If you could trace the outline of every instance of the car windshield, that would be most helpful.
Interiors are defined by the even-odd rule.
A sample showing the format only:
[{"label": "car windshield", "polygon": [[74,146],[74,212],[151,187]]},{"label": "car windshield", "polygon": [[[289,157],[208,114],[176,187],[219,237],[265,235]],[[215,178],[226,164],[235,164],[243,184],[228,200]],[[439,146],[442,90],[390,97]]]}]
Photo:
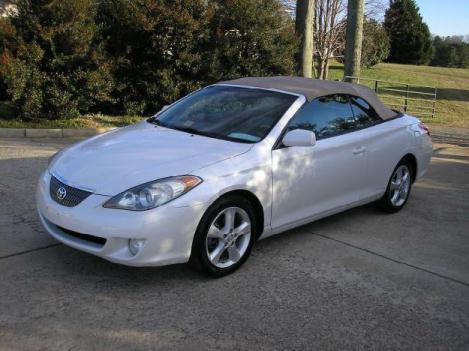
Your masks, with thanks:
[{"label": "car windshield", "polygon": [[256,143],[265,137],[286,111],[298,97],[294,95],[266,90],[228,86],[216,85],[198,91],[175,104],[148,121],[169,128],[226,140],[248,143]]}]

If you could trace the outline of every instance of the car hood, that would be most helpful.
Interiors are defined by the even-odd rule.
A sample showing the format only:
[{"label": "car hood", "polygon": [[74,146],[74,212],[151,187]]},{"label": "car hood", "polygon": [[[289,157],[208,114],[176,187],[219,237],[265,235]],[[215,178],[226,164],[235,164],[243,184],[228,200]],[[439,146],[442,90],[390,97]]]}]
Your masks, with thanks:
[{"label": "car hood", "polygon": [[76,144],[65,150],[53,160],[49,168],[51,173],[57,176],[70,185],[92,190],[98,194],[112,196],[137,185],[165,177],[189,174],[196,170],[246,152],[251,148],[251,144],[238,143],[201,136],[157,126],[144,122],[100,135]]}]

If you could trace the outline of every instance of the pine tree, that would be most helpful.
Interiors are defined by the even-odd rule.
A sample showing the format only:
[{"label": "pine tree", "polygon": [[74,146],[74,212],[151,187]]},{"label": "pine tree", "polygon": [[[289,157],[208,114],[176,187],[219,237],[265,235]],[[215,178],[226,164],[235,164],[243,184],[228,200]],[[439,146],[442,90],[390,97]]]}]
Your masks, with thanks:
[{"label": "pine tree", "polygon": [[388,60],[390,62],[410,64],[424,64],[428,63],[432,55],[432,48],[430,32],[428,27],[419,13],[419,9],[414,0],[390,0],[390,6],[386,11],[384,25],[390,37],[391,48]]}]

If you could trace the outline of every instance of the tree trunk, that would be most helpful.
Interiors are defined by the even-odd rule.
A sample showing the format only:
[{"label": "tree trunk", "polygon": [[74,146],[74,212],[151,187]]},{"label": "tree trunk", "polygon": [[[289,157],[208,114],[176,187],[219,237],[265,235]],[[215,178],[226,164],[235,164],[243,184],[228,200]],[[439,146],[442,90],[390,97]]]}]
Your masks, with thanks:
[{"label": "tree trunk", "polygon": [[346,41],[345,58],[345,63],[344,76],[351,76],[358,77],[360,73],[361,52],[362,48],[364,8],[364,0],[348,0],[347,17]]},{"label": "tree trunk", "polygon": [[314,4],[314,0],[297,0],[295,29],[297,34],[300,38],[301,42],[301,50],[299,60],[298,75],[312,78],[313,60],[313,24]]},{"label": "tree trunk", "polygon": [[323,71],[323,75],[322,79],[325,80],[329,79],[328,78],[329,70],[329,57],[328,57],[325,59]]}]

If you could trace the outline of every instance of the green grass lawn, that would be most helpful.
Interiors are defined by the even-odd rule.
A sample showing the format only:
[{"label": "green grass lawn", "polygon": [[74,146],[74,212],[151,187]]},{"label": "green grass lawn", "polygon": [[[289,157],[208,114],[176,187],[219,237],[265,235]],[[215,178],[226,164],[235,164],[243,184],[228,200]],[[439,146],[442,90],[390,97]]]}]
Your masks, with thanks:
[{"label": "green grass lawn", "polygon": [[[417,113],[413,113],[428,123],[448,126],[469,128],[469,69],[444,68],[438,67],[406,65],[382,63],[372,68],[362,70],[361,77],[411,84],[415,86],[433,86],[437,88],[436,116],[433,118],[421,116]],[[90,128],[111,127],[119,127],[139,121],[143,117],[135,116],[118,116],[92,115],[66,120],[42,120],[38,123],[23,121],[13,118],[13,110],[7,102],[0,102],[0,127],[23,128],[75,128],[86,127]],[[343,79],[343,66],[338,63],[333,63],[330,70],[330,79]],[[396,102],[402,103],[402,96],[394,98]],[[392,103],[394,101],[386,100]]]},{"label": "green grass lawn", "polygon": [[116,127],[120,127],[138,122],[144,118],[140,116],[114,116],[95,114],[97,115],[87,115],[77,118],[62,120],[41,120],[37,122],[33,121],[24,121],[20,119],[14,119],[10,117],[6,117],[7,115],[3,113],[2,108],[0,103],[0,128],[53,128],[51,129],[60,128],[97,128]]},{"label": "green grass lawn", "polygon": [[[469,69],[447,68],[383,63],[371,68],[362,70],[361,77],[404,83],[419,86],[433,86],[437,88],[436,118],[422,117],[425,122],[458,127],[464,127],[469,128]],[[330,74],[330,79],[342,79],[343,75],[343,69],[342,65],[334,63],[331,67]]]}]

